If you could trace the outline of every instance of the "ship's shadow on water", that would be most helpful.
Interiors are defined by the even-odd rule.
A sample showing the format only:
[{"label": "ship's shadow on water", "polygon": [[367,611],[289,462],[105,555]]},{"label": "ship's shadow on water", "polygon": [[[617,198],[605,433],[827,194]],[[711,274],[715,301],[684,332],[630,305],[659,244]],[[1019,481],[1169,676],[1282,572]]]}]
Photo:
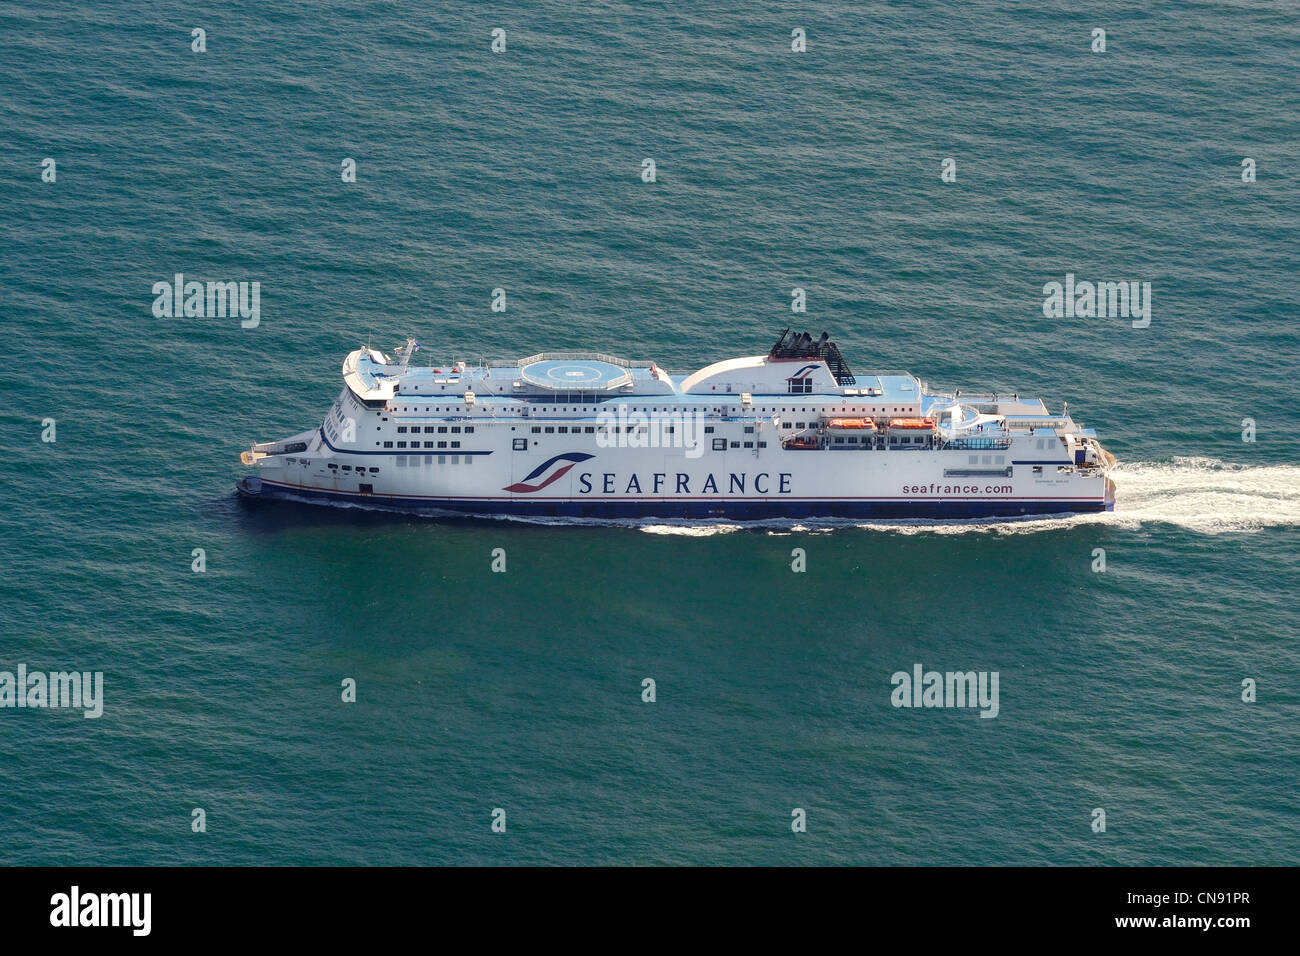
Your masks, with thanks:
[{"label": "ship's shadow on water", "polygon": [[221,500],[221,504],[230,509],[232,519],[241,530],[253,533],[272,533],[309,528],[336,528],[340,529],[412,527],[429,525],[488,526],[506,519],[446,512],[429,512],[417,513],[401,509],[356,504],[299,500],[291,498],[255,499],[234,492]]},{"label": "ship's shadow on water", "polygon": [[692,537],[745,532],[762,535],[848,531],[919,533],[1005,532],[1068,527],[1072,521],[1098,517],[1094,515],[1029,516],[1008,518],[924,519],[776,518],[738,521],[731,519],[555,517],[483,514],[431,510],[418,512],[375,505],[294,499],[285,497],[257,499],[235,493],[222,500],[240,529],[252,533],[271,533],[308,528],[336,528],[340,529],[418,527],[498,528],[504,525],[519,529],[610,529]]}]

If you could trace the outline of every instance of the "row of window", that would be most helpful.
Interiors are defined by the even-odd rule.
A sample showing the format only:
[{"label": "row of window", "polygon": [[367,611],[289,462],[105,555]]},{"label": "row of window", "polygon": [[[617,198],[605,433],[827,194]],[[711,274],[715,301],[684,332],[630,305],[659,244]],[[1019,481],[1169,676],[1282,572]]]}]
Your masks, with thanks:
[{"label": "row of window", "polygon": [[[463,457],[463,464],[472,464],[474,456],[470,455],[398,456],[396,460],[399,467],[418,462],[421,456],[425,465],[431,464],[436,456],[438,464],[460,464]],[[713,438],[711,450],[718,451],[740,448],[752,449],[756,446],[754,441],[732,441],[722,438]],[[347,472],[378,474],[381,470],[377,467],[352,466],[329,463],[327,467],[331,470],[340,470]],[[1005,456],[985,456],[972,455],[967,458],[970,465],[1004,464]],[[846,436],[833,438],[833,444],[870,444],[874,439],[868,436]],[[923,444],[929,439],[919,436],[890,436],[890,444]],[[525,451],[528,447],[527,439],[513,439],[512,448],[516,451]],[[767,441],[757,441],[757,448],[767,448]],[[286,462],[291,465],[299,463],[297,458],[289,457]],[[437,442],[437,448],[446,447],[446,442]],[[433,447],[434,443],[424,442],[425,448]],[[398,447],[405,447],[406,442],[398,442]],[[392,442],[386,442],[384,447],[392,447]],[[459,442],[452,442],[452,447],[459,447]],[[418,443],[412,442],[410,447],[419,447]],[[305,467],[309,460],[303,459],[302,463]]]},{"label": "row of window", "polygon": [[[397,457],[396,462],[397,467],[406,467],[418,465],[422,457],[424,465],[433,465],[435,457],[438,464],[472,464],[475,456],[469,455],[444,455],[402,456]],[[375,475],[380,473],[380,468],[376,467],[354,466],[346,464],[328,463],[327,468],[332,471],[351,472]],[[296,463],[297,459],[289,459],[290,464]],[[305,466],[308,462],[304,459],[301,463]]]},{"label": "row of window", "polygon": [[[334,463],[330,463],[326,466],[331,470],[336,471],[340,470],[346,472],[356,471],[358,473],[365,473],[368,468],[361,466],[356,466],[355,469],[350,465],[345,464],[341,465]],[[378,467],[368,467],[369,474],[378,474],[380,470]]]},{"label": "row of window", "polygon": [[[886,414],[891,411],[890,407],[868,406],[837,407],[829,403],[824,408],[794,407],[763,406],[750,409],[762,413],[787,414],[817,412],[841,414],[847,413]],[[694,406],[686,405],[655,407],[654,406],[628,407],[629,412],[680,413],[692,411]],[[462,415],[466,413],[466,406],[450,407],[404,407],[400,411],[411,413],[454,413]],[[590,414],[591,410],[578,407],[560,407],[550,410],[550,414],[559,413],[578,413],[583,412]],[[508,413],[525,414],[529,406],[518,408],[507,407],[499,410]],[[893,406],[892,412],[915,412],[916,405],[903,407]],[[722,413],[723,409],[720,405],[709,409],[715,413]]]},{"label": "row of window", "polygon": [[[712,441],[712,449],[715,451],[722,451],[727,449],[728,445],[728,440],[724,438],[714,438]],[[744,448],[751,449],[755,447],[755,441],[745,441],[743,442],[734,440],[729,443],[730,448]],[[767,447],[767,441],[757,441],[757,448],[763,448]]]},{"label": "row of window", "polygon": [[[451,448],[459,448],[462,443],[458,440],[452,440],[449,442],[445,440],[438,441],[424,440],[422,446],[420,441],[409,441],[409,447],[413,449],[421,448],[421,447],[428,449],[436,448],[440,449]],[[408,442],[404,440],[396,441],[396,448],[403,449],[408,448]],[[381,444],[383,448],[394,448],[394,441],[385,441]],[[382,443],[375,442],[377,446]]]},{"label": "row of window", "polygon": [[[563,426],[541,426],[533,425],[530,431],[535,434],[594,434],[597,426]],[[600,426],[605,433],[631,433],[638,430],[645,432],[649,426],[645,424],[622,426]],[[423,426],[423,433],[448,433],[457,434],[462,432],[462,426]],[[785,423],[784,427],[800,430],[810,427],[810,423],[805,422]],[[703,430],[705,434],[715,433],[715,425],[706,425]],[[408,434],[408,426],[397,426],[398,434]],[[421,433],[421,426],[409,426],[409,433]],[[463,432],[469,434],[475,432],[475,426],[463,426]],[[670,434],[675,432],[675,425],[666,425],[663,431]],[[753,433],[755,429],[753,425],[744,427],[744,433]],[[393,447],[389,444],[385,443],[384,447]],[[399,443],[398,447],[405,447]]]},{"label": "row of window", "polygon": [[395,460],[398,467],[419,467],[422,459],[424,465],[432,465],[436,457],[436,464],[472,464],[475,456],[469,455],[434,455],[413,456],[400,456]]},{"label": "row of window", "polygon": [[[596,426],[578,426],[532,426],[530,431],[534,434],[592,434],[596,432]],[[633,433],[648,433],[648,425],[643,424],[632,426],[601,426],[602,434]],[[675,434],[675,425],[666,425],[663,430],[667,434]],[[705,434],[711,434],[715,432],[715,426],[706,425],[703,430]],[[752,434],[755,430],[754,426],[745,426],[743,430],[745,434]],[[795,427],[801,429],[805,427],[805,423],[798,423]]]}]

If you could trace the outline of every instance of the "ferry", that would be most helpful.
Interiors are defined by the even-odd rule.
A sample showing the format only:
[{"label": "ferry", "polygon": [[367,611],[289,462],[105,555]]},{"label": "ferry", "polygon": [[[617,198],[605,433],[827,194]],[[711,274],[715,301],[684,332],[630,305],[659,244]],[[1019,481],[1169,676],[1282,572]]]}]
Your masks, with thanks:
[{"label": "ferry", "polygon": [[367,505],[440,514],[608,518],[723,519],[819,518],[982,519],[1114,510],[1113,456],[1102,447],[1094,431],[1033,397],[938,392],[907,372],[853,373],[831,337],[786,329],[766,354],[725,359],[688,374],[673,374],[652,363],[587,352],[544,352],[516,360],[420,365],[413,360],[422,347],[412,338],[390,355],[367,345],[348,354],[342,365],[343,388],[320,426],[278,441],[256,443],[240,457],[250,471],[236,485],[244,496]]}]

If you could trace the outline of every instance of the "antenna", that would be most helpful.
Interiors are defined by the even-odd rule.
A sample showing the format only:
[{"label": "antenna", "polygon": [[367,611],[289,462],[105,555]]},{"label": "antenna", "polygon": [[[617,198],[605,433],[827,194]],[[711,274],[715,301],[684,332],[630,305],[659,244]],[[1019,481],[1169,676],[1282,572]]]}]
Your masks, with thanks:
[{"label": "antenna", "polygon": [[414,338],[408,337],[404,346],[397,350],[401,356],[401,369],[404,374],[406,372],[414,352],[418,350],[420,346]]}]

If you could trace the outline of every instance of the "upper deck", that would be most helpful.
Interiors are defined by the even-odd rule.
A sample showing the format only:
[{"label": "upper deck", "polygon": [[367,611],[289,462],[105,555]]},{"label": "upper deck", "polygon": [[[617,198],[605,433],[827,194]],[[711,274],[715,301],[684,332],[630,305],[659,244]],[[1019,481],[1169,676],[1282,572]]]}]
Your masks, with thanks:
[{"label": "upper deck", "polygon": [[[605,353],[563,352],[540,353],[517,360],[484,362],[472,368],[463,362],[418,366],[408,364],[416,345],[411,341],[395,360],[372,348],[360,349],[350,354],[342,367],[348,387],[367,404],[401,414],[431,409],[416,402],[437,400],[439,415],[461,417],[476,409],[478,414],[539,414],[586,418],[612,406],[632,405],[648,415],[701,414],[728,417],[777,412],[797,404],[800,410],[825,414],[914,415],[934,416],[954,428],[960,425],[951,412],[957,396],[931,393],[924,382],[907,372],[851,373],[833,346],[797,338],[783,347],[780,342],[769,354],[724,360],[688,374],[669,373],[650,361],[632,361]],[[1000,432],[1047,428],[1078,429],[1067,415],[1051,416],[1040,399],[989,394],[961,396],[961,427]]]},{"label": "upper deck", "polygon": [[386,404],[404,399],[437,398],[444,401],[474,403],[581,404],[652,398],[666,405],[694,406],[744,403],[757,398],[791,397],[811,403],[838,402],[848,399],[913,406],[920,402],[925,385],[907,372],[837,376],[833,362],[814,356],[752,356],[720,361],[690,374],[672,374],[648,361],[631,361],[603,353],[541,353],[511,362],[486,362],[471,368],[463,362],[424,366],[410,365],[406,354],[396,361],[368,347],[351,353],[343,365],[344,380],[358,397],[370,404]]}]

